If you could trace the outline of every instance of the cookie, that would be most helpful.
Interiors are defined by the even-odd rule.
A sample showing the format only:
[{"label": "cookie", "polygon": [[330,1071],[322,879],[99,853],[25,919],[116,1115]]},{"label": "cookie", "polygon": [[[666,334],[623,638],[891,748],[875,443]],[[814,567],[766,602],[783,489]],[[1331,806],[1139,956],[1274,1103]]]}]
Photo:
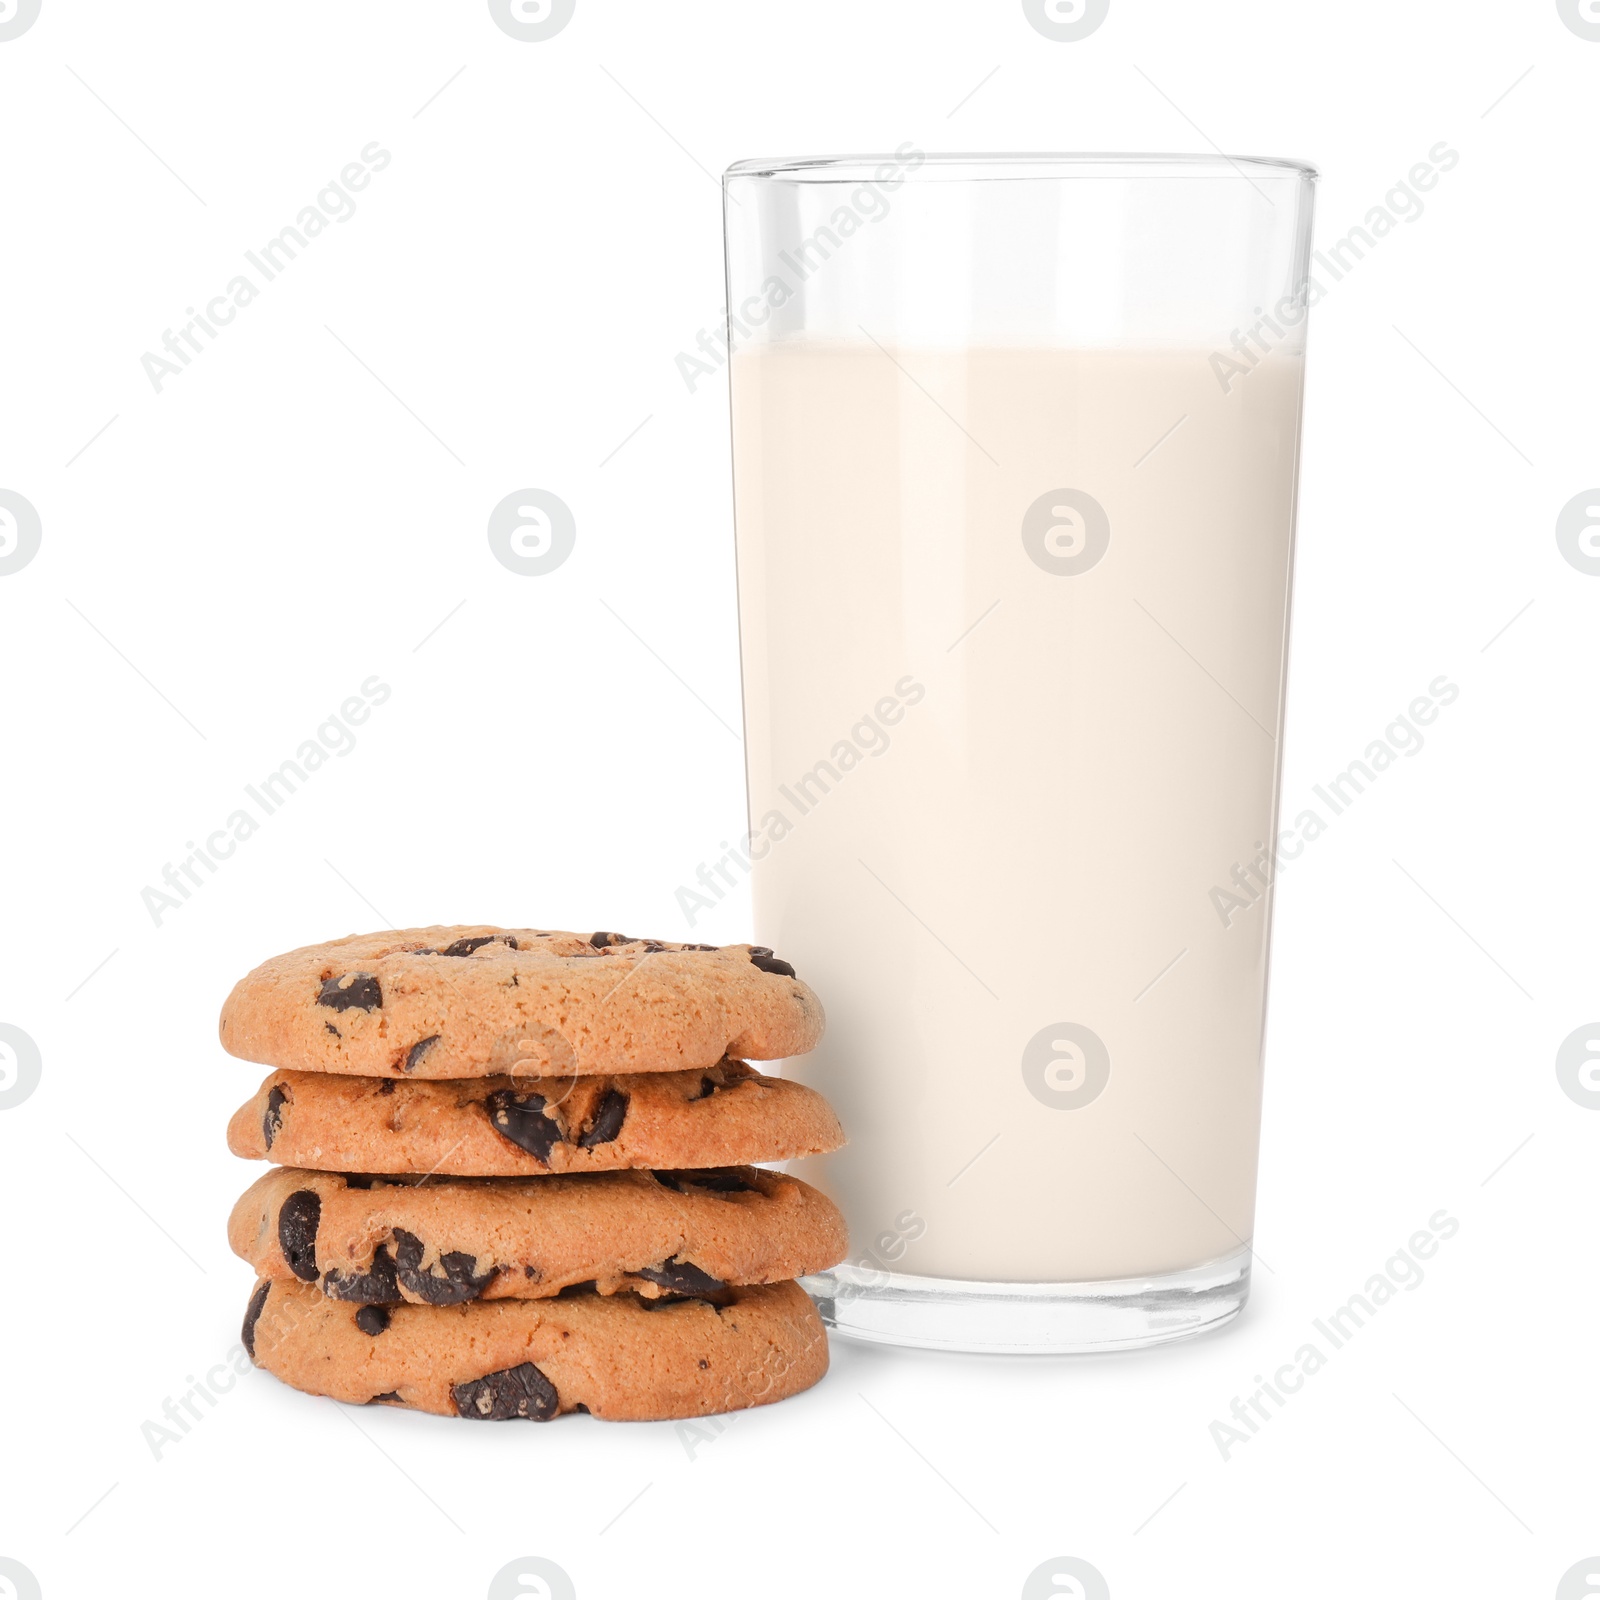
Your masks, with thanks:
[{"label": "cookie", "polygon": [[725,1061],[703,1071],[535,1080],[500,1078],[406,1081],[284,1070],[269,1075],[228,1124],[228,1147],[238,1156],[321,1171],[450,1176],[527,1176],[640,1168],[720,1167],[791,1159],[835,1150],[845,1141],[837,1119],[824,1097],[803,1084],[760,1075],[741,1062]]},{"label": "cookie", "polygon": [[387,1180],[284,1168],[265,1173],[236,1203],[229,1221],[229,1244],[263,1278],[317,1283],[329,1297],[365,1304],[408,1302],[437,1306],[478,1299],[541,1299],[581,1285],[608,1296],[628,1289],[647,1299],[673,1295],[720,1295],[731,1285],[772,1283],[825,1269],[843,1259],[849,1245],[843,1218],[830,1200],[797,1178],[745,1166],[705,1171],[632,1171],[519,1179]]},{"label": "cookie", "polygon": [[801,1054],[816,1045],[825,1023],[821,1004],[790,966],[762,947],[683,945],[602,933],[592,935],[485,927],[436,927],[349,937],[272,958],[238,983],[222,1007],[220,1041],[230,1053],[272,1066],[334,1073],[431,1079],[705,1070],[727,1056],[765,1060]]},{"label": "cookie", "polygon": [[545,1420],[579,1410],[607,1420],[662,1420],[702,1416],[770,1403],[808,1389],[828,1370],[826,1331],[808,1297],[795,1282],[729,1290],[722,1304],[690,1299],[652,1305],[629,1295],[433,1306],[359,1307],[330,1299],[308,1284],[262,1280],[251,1297],[241,1336],[255,1364],[298,1389],[353,1404],[383,1403],[476,1420]]}]

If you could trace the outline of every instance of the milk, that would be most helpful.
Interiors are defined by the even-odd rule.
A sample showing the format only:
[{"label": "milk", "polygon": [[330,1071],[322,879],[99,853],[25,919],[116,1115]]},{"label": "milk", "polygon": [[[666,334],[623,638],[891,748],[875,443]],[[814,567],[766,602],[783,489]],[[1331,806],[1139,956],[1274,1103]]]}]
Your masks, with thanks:
[{"label": "milk", "polygon": [[853,1261],[902,1273],[968,1280],[1061,1283],[1158,1274],[1226,1257],[1251,1239],[1261,1087],[1261,1051],[1302,361],[1289,344],[1220,379],[1207,349],[937,349],[781,340],[739,352],[732,361],[735,485],[755,930],[821,994],[830,1021],[822,1046],[786,1069],[830,1097],[852,1142],[796,1169],[839,1202],[852,1228]]}]

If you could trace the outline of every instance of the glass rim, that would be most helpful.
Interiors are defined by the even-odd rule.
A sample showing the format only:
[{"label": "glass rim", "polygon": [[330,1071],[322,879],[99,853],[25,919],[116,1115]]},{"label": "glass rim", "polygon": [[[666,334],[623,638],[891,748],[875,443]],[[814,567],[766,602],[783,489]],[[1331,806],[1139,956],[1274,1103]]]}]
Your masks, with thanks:
[{"label": "glass rim", "polygon": [[878,169],[888,165],[897,178],[931,181],[1032,181],[1076,178],[1254,180],[1290,178],[1315,184],[1320,174],[1314,165],[1300,159],[1195,153],[1082,152],[922,153],[913,166],[909,164],[902,150],[890,153],[745,159],[731,164],[723,174],[724,185],[736,179],[764,179],[800,183],[858,183],[876,180]]}]

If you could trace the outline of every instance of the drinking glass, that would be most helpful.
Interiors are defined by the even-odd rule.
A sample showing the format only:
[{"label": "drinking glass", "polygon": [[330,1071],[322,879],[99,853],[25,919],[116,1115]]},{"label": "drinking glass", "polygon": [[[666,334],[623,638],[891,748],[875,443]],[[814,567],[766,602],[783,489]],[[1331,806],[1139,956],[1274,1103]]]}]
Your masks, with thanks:
[{"label": "drinking glass", "polygon": [[795,1169],[839,1202],[852,1229],[851,1259],[806,1283],[838,1332],[885,1342],[985,1351],[1083,1351],[1154,1344],[1217,1326],[1239,1313],[1249,1291],[1273,878],[1293,839],[1277,817],[1314,170],[1298,161],[1218,156],[1082,155],[930,156],[906,144],[891,155],[740,162],[724,178],[739,600],[755,932],[819,991],[830,1019],[822,1046],[786,1069],[833,1100],[851,1142]]}]

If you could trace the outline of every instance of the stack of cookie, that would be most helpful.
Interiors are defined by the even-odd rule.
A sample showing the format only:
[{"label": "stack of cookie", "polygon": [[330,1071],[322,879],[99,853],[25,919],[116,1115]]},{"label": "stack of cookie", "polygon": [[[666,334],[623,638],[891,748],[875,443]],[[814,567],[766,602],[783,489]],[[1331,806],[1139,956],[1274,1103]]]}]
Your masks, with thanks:
[{"label": "stack of cookie", "polygon": [[274,1069],[228,1126],[235,1155],[280,1163],[240,1197],[228,1225],[231,1247],[257,1270],[242,1337],[254,1361],[294,1387],[353,1403],[380,1402],[466,1418],[544,1420],[573,1410],[613,1419],[686,1418],[766,1403],[810,1387],[827,1369],[826,1333],[796,1277],[836,1264],[848,1249],[844,1223],[833,1203],[801,1181],[751,1165],[829,1151],[843,1143],[836,1116],[815,1090],[755,1073],[745,1062],[798,1055],[818,1042],[824,1019],[818,999],[771,950],[484,927],[431,928],[348,938],[271,959],[238,984],[224,1005],[219,1032],[226,1050]]}]

